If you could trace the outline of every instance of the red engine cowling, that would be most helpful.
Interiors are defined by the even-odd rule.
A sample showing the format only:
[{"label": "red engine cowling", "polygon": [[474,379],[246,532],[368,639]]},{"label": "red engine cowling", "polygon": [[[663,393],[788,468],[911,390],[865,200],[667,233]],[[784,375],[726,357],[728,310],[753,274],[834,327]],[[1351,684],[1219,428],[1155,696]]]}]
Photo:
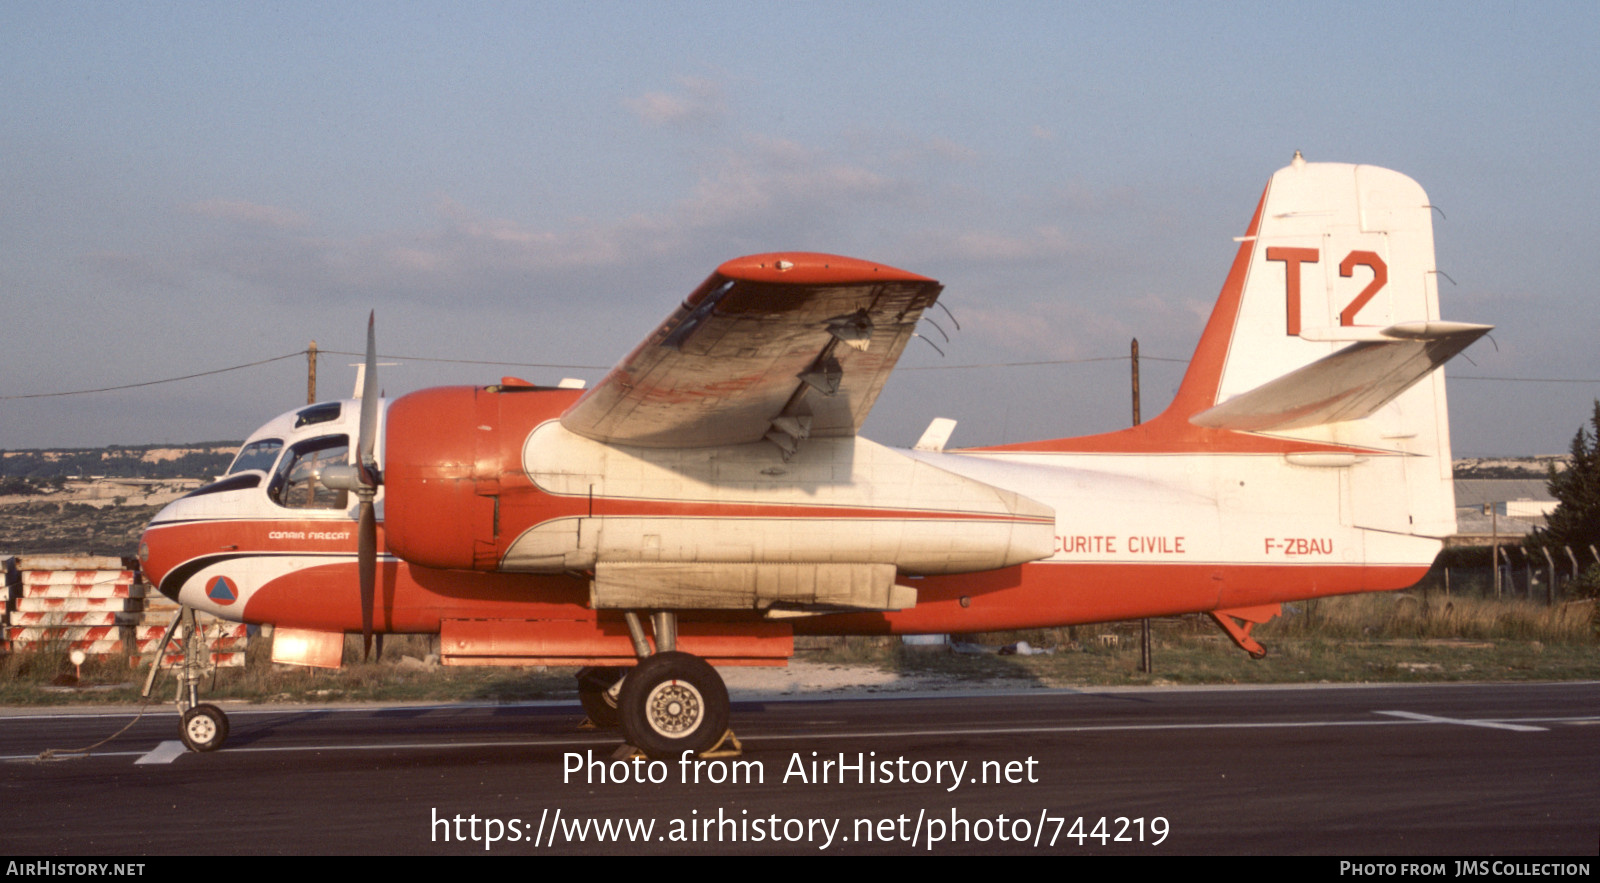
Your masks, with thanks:
[{"label": "red engine cowling", "polygon": [[558,417],[581,393],[577,390],[463,386],[426,389],[400,397],[388,409],[385,434],[383,523],[387,550],[412,564],[432,568],[495,571],[503,551],[500,533],[499,502],[503,489],[529,487],[521,465],[521,446],[529,431],[540,422]]}]

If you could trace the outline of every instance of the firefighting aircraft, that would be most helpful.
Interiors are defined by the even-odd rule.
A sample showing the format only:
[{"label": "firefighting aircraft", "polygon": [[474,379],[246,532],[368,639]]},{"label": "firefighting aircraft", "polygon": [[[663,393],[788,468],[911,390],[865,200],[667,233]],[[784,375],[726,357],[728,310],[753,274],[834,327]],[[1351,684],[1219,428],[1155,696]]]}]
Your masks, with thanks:
[{"label": "firefighting aircraft", "polygon": [[[1490,328],[1439,319],[1429,201],[1415,181],[1379,167],[1307,162],[1298,155],[1269,181],[1173,403],[1155,419],[1116,433],[945,451],[952,421],[936,420],[913,450],[888,449],[856,434],[922,315],[942,291],[938,281],[872,262],[812,253],[767,253],[726,262],[593,388],[548,387],[508,377],[495,386],[431,388],[380,403],[370,320],[364,388],[358,399],[315,404],[278,417],[250,436],[224,477],[165,507],[144,531],[139,553],[149,580],[187,608],[274,627],[277,660],[338,666],[344,633],[437,633],[445,664],[576,666],[585,710],[652,757],[712,749],[728,732],[729,698],[715,666],[784,664],[798,635],[957,633],[1041,627],[1207,612],[1253,656],[1266,652],[1249,634],[1290,600],[1408,587],[1423,575],[1455,525],[1443,364]],[[227,718],[179,689],[184,741],[199,751],[221,746]]]}]

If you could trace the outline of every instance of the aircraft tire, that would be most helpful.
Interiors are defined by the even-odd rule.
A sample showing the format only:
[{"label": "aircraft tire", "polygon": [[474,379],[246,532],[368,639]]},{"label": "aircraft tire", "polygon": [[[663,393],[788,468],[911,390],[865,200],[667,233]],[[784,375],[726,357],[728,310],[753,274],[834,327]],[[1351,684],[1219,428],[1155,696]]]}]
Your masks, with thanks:
[{"label": "aircraft tire", "polygon": [[185,745],[191,750],[197,752],[205,752],[214,751],[222,747],[229,734],[229,726],[227,717],[223,711],[214,705],[203,703],[196,705],[183,714],[180,729],[180,735]]},{"label": "aircraft tire", "polygon": [[701,752],[715,745],[727,730],[729,715],[729,701],[725,684],[715,669],[701,658],[683,652],[663,652],[647,657],[626,677],[619,700],[622,728],[629,743],[652,758],[679,758],[684,751]]},{"label": "aircraft tire", "polygon": [[621,716],[617,706],[617,698],[610,694],[609,689],[625,676],[625,670],[618,667],[584,667],[579,670],[576,676],[581,704],[591,723],[597,728],[614,729],[621,725]]}]

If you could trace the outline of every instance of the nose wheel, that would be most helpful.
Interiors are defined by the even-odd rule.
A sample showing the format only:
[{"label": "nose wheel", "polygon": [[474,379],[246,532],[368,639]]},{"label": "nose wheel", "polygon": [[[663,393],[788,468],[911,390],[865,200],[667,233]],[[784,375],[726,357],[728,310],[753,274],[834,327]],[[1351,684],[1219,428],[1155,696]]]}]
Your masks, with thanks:
[{"label": "nose wheel", "polygon": [[222,710],[211,704],[204,703],[193,706],[183,713],[180,735],[185,745],[191,750],[197,752],[207,752],[216,750],[222,746],[228,736],[229,726],[227,717]]}]

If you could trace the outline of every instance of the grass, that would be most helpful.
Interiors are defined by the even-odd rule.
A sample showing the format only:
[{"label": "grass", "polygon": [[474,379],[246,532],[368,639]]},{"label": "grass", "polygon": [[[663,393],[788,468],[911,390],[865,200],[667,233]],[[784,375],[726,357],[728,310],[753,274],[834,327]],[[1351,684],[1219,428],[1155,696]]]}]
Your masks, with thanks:
[{"label": "grass", "polygon": [[[1269,649],[1267,658],[1255,661],[1236,647],[1207,616],[1160,619],[1152,622],[1152,673],[1141,673],[1139,623],[1123,623],[971,636],[976,642],[991,646],[1024,639],[1035,648],[1055,648],[1051,655],[963,657],[896,646],[877,647],[882,663],[905,673],[944,673],[960,668],[992,678],[1017,679],[1049,686],[1555,680],[1600,678],[1600,645],[1596,641],[1594,601],[1548,607],[1540,603],[1402,594],[1370,594],[1329,598],[1284,607],[1284,613],[1251,634]],[[841,658],[863,657],[863,648],[841,650]]]},{"label": "grass", "polygon": [[[1338,597],[1285,606],[1284,614],[1252,632],[1270,651],[1265,660],[1251,660],[1204,615],[1153,620],[1153,674],[1139,671],[1139,623],[1120,623],[965,636],[960,639],[992,648],[1020,641],[1055,653],[1029,656],[953,653],[947,648],[910,648],[894,637],[803,640],[797,658],[840,664],[870,665],[904,673],[1063,687],[1122,685],[1555,680],[1600,679],[1600,646],[1596,640],[1594,601],[1549,607],[1537,602],[1390,593]],[[246,667],[219,670],[201,686],[207,698],[267,702],[444,701],[504,701],[575,697],[573,669],[533,667],[484,668],[442,667],[422,662],[436,652],[433,637],[399,636],[388,639],[383,662],[359,663],[360,638],[347,638],[344,669],[328,670],[271,664],[267,641],[253,641]],[[63,649],[11,654],[0,661],[0,705],[44,705],[137,702],[145,671],[122,660],[86,661],[78,679]],[[154,692],[155,702],[171,702],[175,685],[171,675],[164,673]]]},{"label": "grass", "polygon": [[[336,670],[272,664],[269,641],[257,640],[251,643],[245,667],[219,668],[201,683],[201,693],[209,700],[241,700],[255,702],[446,701],[502,702],[576,696],[571,670],[539,667],[478,668],[444,667],[420,661],[431,651],[429,636],[389,636],[382,662],[361,662],[361,638],[346,638],[345,667]],[[86,661],[78,679],[64,649],[10,654],[0,664],[0,705],[44,705],[137,703],[149,665],[130,666],[124,658]],[[153,703],[171,703],[177,686],[173,673],[163,670],[152,691]]]}]

